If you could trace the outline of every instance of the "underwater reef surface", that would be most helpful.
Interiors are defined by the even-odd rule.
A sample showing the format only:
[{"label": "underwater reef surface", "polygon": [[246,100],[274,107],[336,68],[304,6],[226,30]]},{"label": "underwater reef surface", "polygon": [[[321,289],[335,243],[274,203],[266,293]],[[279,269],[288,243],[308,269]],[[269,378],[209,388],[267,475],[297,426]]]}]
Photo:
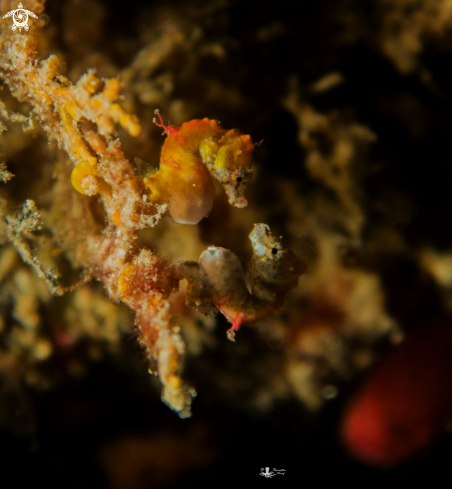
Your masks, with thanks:
[{"label": "underwater reef surface", "polygon": [[0,50],[0,449],[5,487],[22,487],[38,480],[52,487],[139,489],[219,485],[272,478],[289,485],[336,480],[414,481],[422,474],[444,475],[452,456],[450,421],[452,414],[452,154],[450,146],[452,131],[452,0],[288,1],[227,0],[112,3],[100,0],[1,1]]}]

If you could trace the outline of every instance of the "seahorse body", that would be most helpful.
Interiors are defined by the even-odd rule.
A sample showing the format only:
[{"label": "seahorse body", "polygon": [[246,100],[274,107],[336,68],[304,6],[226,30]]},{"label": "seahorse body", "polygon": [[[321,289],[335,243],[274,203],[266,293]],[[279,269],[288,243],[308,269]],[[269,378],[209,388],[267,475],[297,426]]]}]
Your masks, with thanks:
[{"label": "seahorse body", "polygon": [[144,182],[151,191],[151,200],[160,204],[168,203],[168,213],[175,223],[196,224],[209,213],[212,208],[215,192],[212,177],[222,184],[228,196],[229,203],[237,207],[245,207],[248,203],[242,194],[252,173],[251,163],[253,144],[249,135],[241,135],[236,129],[228,130],[223,129],[218,122],[206,118],[201,120],[193,120],[176,127],[159,124],[168,136],[162,148],[159,171],[153,170],[146,175]]}]

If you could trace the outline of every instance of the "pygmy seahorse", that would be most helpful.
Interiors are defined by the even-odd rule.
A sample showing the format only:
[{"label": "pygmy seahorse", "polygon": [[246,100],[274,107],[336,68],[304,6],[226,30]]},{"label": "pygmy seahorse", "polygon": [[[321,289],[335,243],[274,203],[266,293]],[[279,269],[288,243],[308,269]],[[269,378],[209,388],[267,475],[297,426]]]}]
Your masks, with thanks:
[{"label": "pygmy seahorse", "polygon": [[225,190],[230,204],[240,208],[247,207],[247,202],[243,193],[252,174],[251,161],[254,146],[249,135],[241,135],[237,129],[224,130],[217,121],[205,118],[184,123],[178,127],[165,125],[157,108],[155,112],[160,120],[160,124],[154,119],[155,124],[162,128],[167,137],[162,149],[159,169],[150,171],[144,178],[144,183],[151,191],[150,200],[159,204],[168,204],[168,213],[174,222],[185,224],[196,224],[212,210],[215,191],[212,178],[221,183]]},{"label": "pygmy seahorse", "polygon": [[184,262],[177,265],[176,276],[187,279],[187,304],[206,314],[210,314],[217,309],[233,324],[228,331],[228,338],[234,342],[235,334],[242,323],[252,323],[275,314],[282,309],[286,293],[297,285],[299,277],[308,270],[306,264],[291,251],[283,247],[280,241],[272,236],[269,227],[264,224],[256,224],[249,236],[253,247],[253,254],[246,277],[238,257],[232,251],[218,247],[210,247],[200,255],[198,262]]}]

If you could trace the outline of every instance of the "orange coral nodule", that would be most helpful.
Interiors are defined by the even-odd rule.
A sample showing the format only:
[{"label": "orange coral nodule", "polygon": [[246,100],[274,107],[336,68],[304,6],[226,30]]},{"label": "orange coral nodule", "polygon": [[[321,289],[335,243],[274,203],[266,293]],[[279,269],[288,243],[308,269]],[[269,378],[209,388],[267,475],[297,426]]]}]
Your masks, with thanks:
[{"label": "orange coral nodule", "polygon": [[110,106],[110,114],[114,119],[118,121],[121,126],[133,137],[137,137],[141,131],[141,127],[136,116],[126,113],[119,104],[115,103]]},{"label": "orange coral nodule", "polygon": [[104,141],[102,140],[101,136],[93,131],[88,131],[84,133],[84,137],[86,141],[91,148],[95,153],[102,154],[106,151],[106,145]]},{"label": "orange coral nodule", "polygon": [[158,290],[157,286],[153,279],[153,273],[142,264],[138,263],[131,263],[124,268],[118,279],[117,289],[120,299],[124,301],[126,304],[130,304],[137,300],[140,301],[144,293],[146,296],[146,307],[156,308],[161,304],[161,300],[150,292]]},{"label": "orange coral nodule", "polygon": [[123,270],[119,277],[117,289],[120,297],[123,299],[130,294],[129,290],[131,285],[133,273],[136,267],[132,263]]},{"label": "orange coral nodule", "polygon": [[111,218],[114,224],[117,226],[121,225],[122,223],[120,215],[120,211],[118,210],[116,210],[111,216]]},{"label": "orange coral nodule", "polygon": [[121,87],[120,81],[116,78],[112,78],[105,81],[105,84],[103,92],[108,100],[112,102],[114,102],[117,98],[119,94]]},{"label": "orange coral nodule", "polygon": [[[120,298],[124,300],[134,294],[134,292],[147,293],[156,288],[150,283],[153,279],[148,276],[147,272],[149,272],[143,264],[131,263],[126,266],[119,276],[117,288]],[[157,305],[159,301],[153,302],[155,300],[150,297],[148,298],[151,302],[151,305]]]},{"label": "orange coral nodule", "polygon": [[[178,375],[174,374],[170,374],[168,378],[168,383],[171,387],[175,389],[180,387],[182,383],[182,382],[181,378]],[[179,362],[173,362],[174,364],[173,369],[176,370],[179,368]]]}]

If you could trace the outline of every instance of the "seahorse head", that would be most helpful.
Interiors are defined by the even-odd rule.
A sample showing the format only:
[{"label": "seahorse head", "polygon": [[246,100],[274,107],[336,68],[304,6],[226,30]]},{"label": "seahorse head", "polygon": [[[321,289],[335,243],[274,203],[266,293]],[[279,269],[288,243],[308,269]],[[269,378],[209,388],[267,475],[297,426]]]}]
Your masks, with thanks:
[{"label": "seahorse head", "polygon": [[229,203],[240,208],[247,206],[247,201],[244,196],[244,191],[252,175],[252,171],[251,162],[254,145],[249,135],[241,135],[237,130],[233,129],[225,132],[219,139],[209,138],[201,143],[201,155],[213,178],[220,182],[224,188],[228,196]]},{"label": "seahorse head", "polygon": [[233,129],[228,131],[219,139],[218,144],[219,148],[216,159],[216,165],[218,169],[226,169],[232,171],[237,169],[246,168],[251,165],[252,153],[254,146],[249,135],[242,135],[236,130]]},{"label": "seahorse head", "polygon": [[273,302],[286,293],[289,289],[293,288],[297,285],[299,277],[307,271],[307,267],[303,260],[298,257],[291,251],[283,247],[281,240],[272,236],[270,229],[266,224],[256,224],[249,236],[253,247],[253,255],[249,267],[249,280],[252,292],[259,299]]}]

